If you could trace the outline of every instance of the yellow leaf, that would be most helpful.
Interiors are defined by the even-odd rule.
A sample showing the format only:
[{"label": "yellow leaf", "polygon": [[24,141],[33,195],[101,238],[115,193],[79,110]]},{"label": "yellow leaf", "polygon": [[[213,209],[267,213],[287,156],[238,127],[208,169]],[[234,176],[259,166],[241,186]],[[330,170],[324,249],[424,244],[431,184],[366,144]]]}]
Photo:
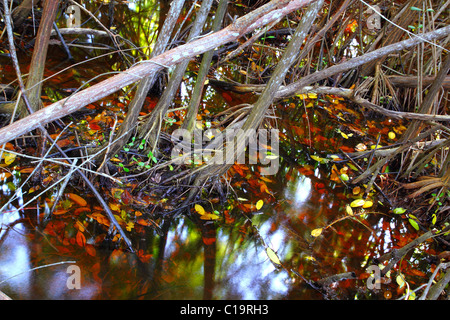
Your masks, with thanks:
[{"label": "yellow leaf", "polygon": [[354,200],[350,205],[352,207],[360,207],[364,205],[365,201],[366,200],[360,199],[356,199],[358,200]]},{"label": "yellow leaf", "polygon": [[261,209],[264,203],[263,200],[258,200],[258,202],[256,204],[256,209],[259,210]]},{"label": "yellow leaf", "polygon": [[219,219],[219,216],[215,214],[205,213],[207,214],[201,214],[200,219],[205,220],[215,220]]},{"label": "yellow leaf", "polygon": [[129,231],[131,231],[134,227],[134,222],[128,222],[126,226],[126,230]]},{"label": "yellow leaf", "polygon": [[328,161],[329,160],[315,155],[311,155],[311,158],[316,161],[322,163],[327,163]]},{"label": "yellow leaf", "polygon": [[316,237],[320,236],[323,230],[322,228],[318,228],[316,229],[315,229],[311,231],[311,235],[314,237]]},{"label": "yellow leaf", "polygon": [[109,206],[111,209],[111,210],[116,211],[120,211],[120,205],[115,203],[110,203]]},{"label": "yellow leaf", "polygon": [[396,138],[396,134],[394,132],[390,131],[388,134],[388,138],[391,140],[394,140]]},{"label": "yellow leaf", "polygon": [[353,211],[350,205],[347,205],[346,207],[346,211],[348,215],[353,216],[353,214],[354,216]]},{"label": "yellow leaf", "polygon": [[396,281],[400,288],[402,288],[405,284],[405,282],[403,278],[402,274],[400,274],[396,277]]},{"label": "yellow leaf", "polygon": [[348,139],[349,138],[348,135],[341,131],[340,133],[341,135],[344,139]]},{"label": "yellow leaf", "polygon": [[367,201],[365,201],[362,207],[364,208],[368,208],[373,206],[373,202],[369,200]]},{"label": "yellow leaf", "polygon": [[281,262],[277,255],[271,248],[267,247],[266,250],[267,255],[272,262],[278,265],[281,265]]},{"label": "yellow leaf", "polygon": [[4,160],[6,165],[9,165],[14,162],[15,158],[16,158],[16,154],[8,153],[9,152],[4,152],[2,156],[2,157]]},{"label": "yellow leaf", "polygon": [[80,232],[84,232],[85,228],[82,222],[81,222],[77,220],[75,226]]},{"label": "yellow leaf", "polygon": [[204,209],[201,205],[197,204],[195,204],[195,211],[201,215],[205,215],[205,213],[206,213]]}]

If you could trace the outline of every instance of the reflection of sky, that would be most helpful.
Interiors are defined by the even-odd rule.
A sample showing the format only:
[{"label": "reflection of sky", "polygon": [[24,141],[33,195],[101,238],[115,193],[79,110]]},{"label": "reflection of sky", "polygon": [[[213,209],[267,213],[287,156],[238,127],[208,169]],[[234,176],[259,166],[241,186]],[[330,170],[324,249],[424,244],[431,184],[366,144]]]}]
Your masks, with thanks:
[{"label": "reflection of sky", "polygon": [[[225,251],[218,249],[218,254],[223,256],[217,259],[221,262],[218,268],[218,279],[221,287],[217,291],[222,292],[223,296],[217,296],[218,299],[226,298],[251,300],[256,299],[278,299],[283,297],[289,289],[285,283],[288,277],[285,271],[278,271],[268,257],[264,247],[259,239],[247,239],[247,241],[254,241],[254,243],[246,243],[241,246],[236,246],[232,239],[222,233],[218,234],[218,243],[226,246]],[[267,222],[260,225],[259,234],[263,238],[265,243],[278,254],[281,260],[283,260],[283,253],[277,250],[284,249],[283,240],[286,236],[281,228],[272,233],[270,230],[270,223]],[[228,259],[229,255],[235,258],[231,264]]]},{"label": "reflection of sky", "polygon": [[297,180],[295,191],[294,195],[295,205],[299,205],[303,203],[309,198],[311,190],[311,181],[309,178],[305,177],[301,177],[301,178]]},{"label": "reflection of sky", "polygon": [[[30,268],[29,253],[28,247],[24,244],[25,238],[17,231],[23,231],[21,225],[17,224],[9,233],[0,235],[6,240],[2,244],[0,256],[0,282],[9,279],[0,285],[0,290],[5,287],[12,287],[21,288],[21,292],[27,292],[30,274],[27,272]],[[17,210],[3,212],[1,216],[2,218],[2,225],[3,229],[9,223],[14,221],[20,218]]]}]

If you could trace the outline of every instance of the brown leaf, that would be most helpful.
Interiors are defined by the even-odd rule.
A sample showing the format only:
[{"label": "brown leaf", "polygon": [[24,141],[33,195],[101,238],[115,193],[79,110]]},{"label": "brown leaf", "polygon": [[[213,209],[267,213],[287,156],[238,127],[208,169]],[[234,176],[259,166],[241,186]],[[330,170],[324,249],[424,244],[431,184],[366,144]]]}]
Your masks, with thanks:
[{"label": "brown leaf", "polygon": [[85,200],[81,197],[80,196],[73,193],[67,193],[66,196],[68,198],[77,204],[82,207],[86,206],[87,204],[86,200]]}]

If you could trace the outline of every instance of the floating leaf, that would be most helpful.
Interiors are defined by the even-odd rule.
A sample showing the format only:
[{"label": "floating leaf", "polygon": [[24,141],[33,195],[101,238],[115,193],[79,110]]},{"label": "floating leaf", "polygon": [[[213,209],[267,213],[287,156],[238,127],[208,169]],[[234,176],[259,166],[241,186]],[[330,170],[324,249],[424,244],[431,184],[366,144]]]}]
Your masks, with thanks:
[{"label": "floating leaf", "polygon": [[416,295],[414,291],[412,291],[408,290],[408,300],[414,300],[416,299]]},{"label": "floating leaf", "polygon": [[361,152],[367,150],[367,146],[363,143],[360,143],[355,146],[355,150]]},{"label": "floating leaf", "polygon": [[81,232],[84,232],[85,228],[82,222],[77,220],[74,226]]},{"label": "floating leaf", "polygon": [[316,237],[320,236],[323,230],[323,228],[318,228],[316,229],[315,229],[311,231],[311,235],[314,237]]},{"label": "floating leaf", "polygon": [[151,222],[143,218],[141,218],[137,220],[136,223],[140,224],[138,225],[146,226],[150,226],[151,224]]},{"label": "floating leaf", "polygon": [[77,204],[82,207],[86,206],[87,204],[86,200],[83,199],[83,198],[76,194],[72,193],[69,193],[65,194],[65,196]]},{"label": "floating leaf", "polygon": [[437,218],[436,214],[433,214],[432,217],[432,225],[436,225],[435,224],[437,220]]},{"label": "floating leaf", "polygon": [[205,220],[216,220],[220,218],[219,216],[215,214],[205,213],[200,216],[200,219]]},{"label": "floating leaf", "polygon": [[6,165],[10,165],[11,164],[15,161],[16,156],[17,155],[12,153],[6,152],[4,152],[2,156],[2,157],[4,160]]},{"label": "floating leaf", "polygon": [[95,258],[96,252],[95,248],[91,245],[87,245],[85,248],[87,253],[91,256],[94,256]]},{"label": "floating leaf", "polygon": [[258,200],[258,202],[256,204],[256,209],[259,210],[261,209],[264,203],[263,200]]},{"label": "floating leaf", "polygon": [[403,277],[401,274],[397,275],[396,280],[396,281],[400,288],[402,288],[405,284],[405,282]]},{"label": "floating leaf", "polygon": [[67,212],[69,210],[62,209],[58,209],[54,211],[53,214],[54,215],[61,215]]},{"label": "floating leaf", "polygon": [[278,265],[281,265],[281,262],[277,255],[271,248],[267,247],[266,250],[267,255],[272,262]]},{"label": "floating leaf", "polygon": [[362,199],[359,199],[352,201],[350,205],[352,207],[360,207],[364,205],[366,201]]},{"label": "floating leaf", "polygon": [[305,94],[298,94],[297,97],[299,97],[301,99],[317,99],[317,94],[313,93],[309,93]]},{"label": "floating leaf", "polygon": [[340,174],[342,175],[340,176],[343,181],[348,181],[349,180],[349,176],[347,174],[343,173],[344,174]]},{"label": "floating leaf", "polygon": [[86,239],[83,233],[79,231],[78,230],[76,237],[76,241],[79,246],[84,247],[86,243]]},{"label": "floating leaf", "polygon": [[322,158],[318,156],[312,155],[311,154],[311,158],[316,161],[320,163],[327,163],[328,161],[328,159]]},{"label": "floating leaf", "polygon": [[362,207],[364,208],[368,208],[373,206],[373,202],[369,200],[367,201],[365,201]]},{"label": "floating leaf", "polygon": [[352,191],[353,195],[357,195],[361,192],[361,188],[358,186],[357,186],[353,188]]},{"label": "floating leaf", "polygon": [[346,213],[351,216],[355,215],[354,214],[352,209],[350,205],[346,205]]},{"label": "floating leaf", "polygon": [[417,222],[418,221],[414,221],[416,220],[410,218],[409,221],[410,223],[414,228],[415,229],[418,231],[419,230],[419,226]]},{"label": "floating leaf", "polygon": [[127,223],[126,228],[127,231],[131,231],[134,227],[134,222],[131,222],[131,221]]},{"label": "floating leaf", "polygon": [[201,205],[197,204],[195,204],[195,211],[201,215],[205,215],[205,213],[206,213],[204,209]]},{"label": "floating leaf", "polygon": [[394,140],[396,138],[396,134],[394,132],[390,131],[388,134],[388,138],[391,140]]},{"label": "floating leaf", "polygon": [[396,207],[393,211],[394,214],[402,214],[406,212],[406,209],[399,207],[397,209]]}]

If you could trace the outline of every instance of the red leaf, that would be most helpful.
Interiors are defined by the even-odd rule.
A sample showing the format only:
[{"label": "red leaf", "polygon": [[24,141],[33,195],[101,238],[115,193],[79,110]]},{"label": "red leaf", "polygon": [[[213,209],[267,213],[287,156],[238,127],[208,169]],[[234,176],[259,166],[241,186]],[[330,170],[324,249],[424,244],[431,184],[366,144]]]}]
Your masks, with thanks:
[{"label": "red leaf", "polygon": [[84,234],[82,232],[78,231],[76,237],[76,241],[79,246],[84,247],[86,243],[86,240]]}]

